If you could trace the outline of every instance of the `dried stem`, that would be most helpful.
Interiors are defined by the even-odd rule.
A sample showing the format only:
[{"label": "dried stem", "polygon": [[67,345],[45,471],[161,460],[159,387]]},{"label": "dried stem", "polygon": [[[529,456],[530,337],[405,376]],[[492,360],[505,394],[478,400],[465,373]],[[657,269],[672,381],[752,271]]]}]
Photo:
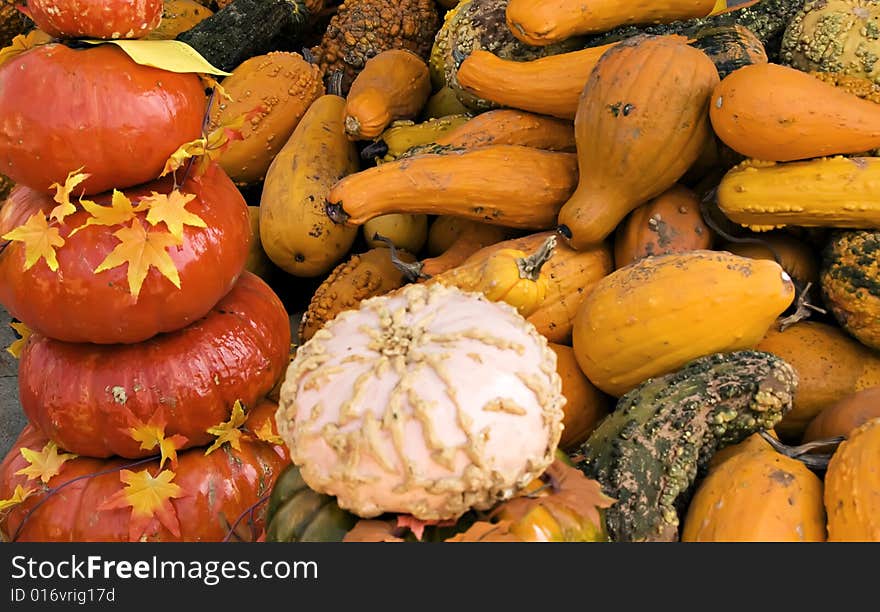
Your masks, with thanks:
[{"label": "dried stem", "polygon": [[761,431],[760,434],[763,439],[768,442],[775,451],[786,456],[802,462],[809,468],[819,470],[825,470],[831,457],[834,452],[820,454],[818,453],[810,453],[811,450],[832,446],[836,450],[837,445],[844,441],[846,437],[840,436],[828,439],[820,440],[796,446],[789,446],[784,444],[775,438],[766,431]]},{"label": "dried stem", "polygon": [[520,278],[533,281],[537,281],[540,276],[541,269],[552,257],[557,244],[557,239],[555,235],[550,235],[542,244],[538,251],[527,257],[518,259],[517,264],[519,271]]},{"label": "dried stem", "polygon": [[408,263],[401,260],[398,255],[398,249],[390,239],[375,232],[372,239],[382,242],[388,246],[390,250],[392,263],[397,269],[403,273],[408,282],[416,282],[421,279],[430,279],[430,275],[422,273],[423,265],[421,262]]}]

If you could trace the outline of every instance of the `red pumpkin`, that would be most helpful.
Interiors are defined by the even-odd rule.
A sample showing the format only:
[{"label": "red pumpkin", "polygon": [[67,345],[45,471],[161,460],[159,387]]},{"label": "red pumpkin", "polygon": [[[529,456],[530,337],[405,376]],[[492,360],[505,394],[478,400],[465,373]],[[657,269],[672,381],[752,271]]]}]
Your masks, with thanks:
[{"label": "red pumpkin", "polygon": [[72,344],[32,335],[21,356],[18,377],[21,403],[28,420],[41,428],[59,446],[77,454],[98,457],[120,456],[134,459],[155,454],[156,448],[144,448],[135,437],[139,427],[162,422],[165,436],[182,435],[180,449],[203,445],[213,440],[207,429],[227,420],[237,399],[249,408],[270,391],[283,374],[289,361],[290,341],[289,321],[286,311],[274,292],[258,276],[245,272],[233,289],[206,317],[177,332],[159,335],[142,343],[127,345]]},{"label": "red pumpkin", "polygon": [[[238,450],[228,443],[208,454],[201,447],[180,453],[176,467],[167,462],[160,468],[158,459],[134,466],[125,459],[67,458],[46,482],[36,473],[16,473],[34,467],[20,450],[42,453],[49,442],[45,435],[31,425],[26,426],[0,466],[0,500],[16,500],[16,487],[24,500],[0,514],[0,533],[6,540],[40,542],[220,541],[229,536],[231,524],[253,507],[254,531],[263,531],[265,505],[258,502],[269,494],[277,476],[290,462],[284,447],[266,439],[276,435],[272,418],[277,405],[264,404],[251,414],[238,441]],[[158,497],[168,492],[166,510],[138,515],[122,496],[132,477],[147,480],[144,470],[161,484],[163,476],[168,482],[165,489],[156,491]]]},{"label": "red pumpkin", "polygon": [[[250,226],[247,205],[240,192],[219,166],[213,164],[202,177],[188,179],[179,189],[182,195],[195,197],[185,205],[185,211],[199,217],[208,227],[182,226],[183,245],[165,248],[179,277],[180,289],[156,267],[150,266],[137,293],[128,279],[129,263],[122,263],[111,269],[95,272],[123,242],[116,234],[133,223],[129,221],[122,225],[91,225],[75,231],[93,217],[82,209],[65,218],[63,224],[53,221],[49,224],[65,242],[56,251],[58,269],[54,272],[44,258],[25,271],[27,245],[23,242],[11,241],[0,254],[0,304],[35,332],[56,340],[105,344],[141,342],[161,332],[176,331],[206,315],[231,288],[243,270],[249,250]],[[32,190],[17,185],[4,206],[4,218],[21,222],[40,210],[47,215],[56,204],[50,196],[36,196]],[[125,194],[135,206],[153,191],[169,195],[172,185],[169,179],[125,190]],[[148,212],[137,212],[135,221],[149,233],[168,234],[163,222],[153,228],[146,219]],[[112,199],[109,193],[94,198],[98,204],[108,205]],[[0,227],[0,235],[7,233],[12,227]]]},{"label": "red pumpkin", "polygon": [[38,28],[57,38],[131,39],[144,37],[157,27],[162,17],[163,9],[163,0],[27,0],[25,13],[34,21]]},{"label": "red pumpkin", "polygon": [[196,74],[179,74],[137,64],[115,45],[107,44],[75,50],[62,44],[44,44],[10,58],[0,66],[0,169],[16,183],[50,194],[52,183],[63,183],[69,172],[80,169],[91,175],[74,193],[96,194],[115,187],[120,189],[150,181],[159,176],[169,156],[183,144],[200,137],[207,101],[201,80]]}]

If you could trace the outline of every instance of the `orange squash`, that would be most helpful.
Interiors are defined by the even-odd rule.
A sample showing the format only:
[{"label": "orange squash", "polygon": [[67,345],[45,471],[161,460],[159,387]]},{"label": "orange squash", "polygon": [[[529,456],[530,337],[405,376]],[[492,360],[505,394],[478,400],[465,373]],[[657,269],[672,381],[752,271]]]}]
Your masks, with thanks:
[{"label": "orange squash", "polygon": [[[462,264],[472,255],[481,249],[497,243],[509,237],[510,230],[501,226],[487,224],[464,220],[460,220],[465,224],[444,250],[434,257],[423,260],[417,264],[418,268],[417,274],[421,274],[429,277],[439,274]],[[455,219],[447,216],[439,219]]]},{"label": "orange squash", "polygon": [[651,255],[659,255],[711,248],[714,236],[712,231],[705,223],[702,217],[699,200],[694,192],[681,185],[676,185],[653,200],[635,209],[625,221],[618,226],[614,244],[615,254],[615,265],[617,269]]},{"label": "orange squash", "polygon": [[345,112],[345,130],[351,140],[366,140],[378,137],[393,120],[416,118],[425,105],[431,93],[430,77],[427,65],[417,54],[404,49],[391,49],[382,52],[368,60],[352,84],[348,94]]},{"label": "orange squash", "polygon": [[777,426],[776,430],[783,439],[799,440],[808,424],[816,415],[846,396],[860,390],[880,385],[880,355],[857,342],[838,328],[824,323],[813,321],[803,321],[789,327],[781,332],[774,325],[754,348],[777,355],[792,365],[797,372],[799,381],[792,408]]},{"label": "orange squash", "polygon": [[828,541],[880,542],[880,470],[876,469],[880,451],[880,419],[872,419],[851,433],[850,437],[839,446],[830,460],[825,476],[825,488],[824,501],[828,517]]},{"label": "orange squash", "polygon": [[563,409],[563,430],[559,445],[562,450],[572,450],[585,441],[601,419],[608,414],[610,406],[609,398],[593,386],[581,370],[571,347],[550,342],[549,347],[557,354],[557,370],[562,380],[562,392],[567,401]]},{"label": "orange squash", "polygon": [[868,151],[880,147],[880,106],[793,68],[770,63],[749,65],[735,71],[722,80],[713,93],[710,111],[712,127],[719,138],[734,150],[748,157],[766,161],[789,161]]},{"label": "orange squash", "polygon": [[759,238],[764,244],[753,242],[742,243],[726,242],[720,248],[745,257],[773,260],[778,256],[782,266],[802,288],[808,283],[812,283],[817,286],[819,279],[819,263],[815,251],[808,245],[794,236],[781,233],[760,234]]},{"label": "orange squash", "polygon": [[576,147],[572,122],[518,110],[499,109],[482,113],[437,139],[435,144],[469,149],[500,144],[518,145],[554,151],[575,151]]},{"label": "orange squash", "polygon": [[803,437],[803,443],[834,438],[840,436],[849,436],[854,430],[870,420],[880,417],[880,386],[865,389],[843,397],[838,401],[819,412],[810,422],[805,431]]},{"label": "orange squash", "polygon": [[616,43],[553,55],[529,61],[519,61],[503,59],[486,50],[475,50],[462,62],[456,77],[462,88],[478,97],[504,106],[571,120],[575,118],[581,94],[592,70],[605,52],[617,44]]},{"label": "orange squash", "polygon": [[633,209],[671,188],[696,161],[703,149],[710,130],[707,109],[711,93],[719,80],[715,65],[703,52],[688,45],[684,36],[637,36],[620,43],[601,57],[584,89],[575,121],[579,166],[582,170],[577,190],[561,209],[558,219],[560,230],[577,249],[602,242]]},{"label": "orange squash", "polygon": [[333,186],[327,197],[327,213],[334,222],[350,225],[360,225],[374,217],[390,213],[448,214],[510,227],[538,230],[552,228],[558,211],[577,185],[578,166],[575,154],[546,151],[515,145],[493,145],[469,151],[454,150],[444,154],[423,154],[390,162],[347,176]]}]

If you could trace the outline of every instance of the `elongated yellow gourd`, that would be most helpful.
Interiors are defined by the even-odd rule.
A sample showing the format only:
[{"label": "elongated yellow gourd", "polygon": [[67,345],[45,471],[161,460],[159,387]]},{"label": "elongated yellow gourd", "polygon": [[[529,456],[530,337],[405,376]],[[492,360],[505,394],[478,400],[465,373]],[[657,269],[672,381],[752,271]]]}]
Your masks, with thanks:
[{"label": "elongated yellow gourd", "polygon": [[752,348],[762,339],[773,322],[793,301],[795,290],[791,279],[775,261],[749,259],[724,252],[700,250],[686,253],[649,257],[615,272],[598,282],[582,304],[574,321],[573,346],[580,366],[591,381],[606,393],[619,397],[647,379],[677,370],[693,359],[710,354]]},{"label": "elongated yellow gourd", "polygon": [[780,163],[747,161],[729,171],[721,181],[717,193],[719,209],[731,220],[755,231],[765,231],[789,225],[813,227],[835,227],[861,229],[880,229],[880,158],[866,157],[848,158],[839,156],[799,162]]}]

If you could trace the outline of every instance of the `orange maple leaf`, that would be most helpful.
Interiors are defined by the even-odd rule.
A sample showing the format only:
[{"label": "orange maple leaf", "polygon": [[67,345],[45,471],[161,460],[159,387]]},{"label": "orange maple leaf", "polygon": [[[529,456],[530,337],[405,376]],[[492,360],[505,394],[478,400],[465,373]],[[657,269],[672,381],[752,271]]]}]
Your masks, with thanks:
[{"label": "orange maple leaf", "polygon": [[49,440],[40,452],[24,447],[20,448],[20,452],[29,465],[17,471],[14,475],[26,475],[29,481],[38,478],[46,485],[53,477],[59,473],[64,463],[77,457],[74,453],[58,453],[58,446],[53,442]]},{"label": "orange maple leaf", "polygon": [[113,190],[110,206],[102,206],[90,200],[80,200],[80,203],[90,215],[90,218],[82,225],[74,229],[70,234],[71,237],[80,230],[92,225],[109,226],[122,225],[134,219],[136,210],[132,205],[131,201],[121,192],[115,189]]},{"label": "orange maple leaf", "polygon": [[229,420],[207,429],[208,434],[216,436],[216,438],[212,445],[205,451],[204,455],[209,455],[226,443],[236,450],[240,450],[240,440],[242,433],[239,428],[246,422],[247,417],[239,400],[236,400]]},{"label": "orange maple leaf", "polygon": [[120,508],[132,507],[129,525],[129,538],[132,542],[140,540],[148,530],[155,529],[157,521],[178,538],[180,534],[180,525],[171,500],[185,496],[179,485],[171,482],[177,474],[170,470],[163,470],[154,478],[147,469],[137,472],[121,469],[120,480],[125,486],[99,505],[98,510],[102,511]]},{"label": "orange maple leaf", "polygon": [[166,438],[165,429],[167,422],[162,408],[153,415],[148,423],[139,423],[135,426],[128,429],[127,433],[136,441],[140,443],[141,450],[151,450],[158,446],[161,455],[159,467],[163,467],[166,460],[170,460],[172,468],[177,468],[177,453],[189,440],[179,433]]},{"label": "orange maple leaf", "polygon": [[187,226],[203,228],[207,227],[205,221],[197,215],[186,210],[186,205],[197,197],[191,193],[184,194],[177,189],[173,189],[168,195],[154,192],[139,202],[139,208],[148,209],[146,220],[153,226],[164,222],[169,232],[179,241],[183,242],[183,227]]},{"label": "orange maple leaf", "polygon": [[147,232],[142,223],[136,218],[129,227],[124,227],[113,234],[120,242],[95,270],[96,274],[128,263],[127,278],[131,295],[137,298],[150,268],[154,267],[177,288],[181,287],[178,271],[166,248],[179,245],[176,238],[168,232]]},{"label": "orange maple leaf", "polygon": [[343,538],[343,542],[406,542],[396,534],[397,528],[392,521],[379,520],[375,519],[363,519],[358,521],[355,525]]},{"label": "orange maple leaf", "polygon": [[0,512],[7,510],[21,503],[33,494],[37,492],[36,488],[23,489],[22,485],[17,485],[14,490],[13,495],[9,498],[0,500]]},{"label": "orange maple leaf", "polygon": [[47,265],[51,271],[57,271],[58,265],[56,254],[56,249],[64,245],[65,241],[61,236],[57,227],[50,227],[45,217],[40,211],[32,215],[26,223],[3,235],[2,239],[21,242],[25,245],[25,260],[24,271],[30,270],[41,258],[45,260]]},{"label": "orange maple leaf", "polygon": [[32,332],[28,326],[21,322],[13,321],[8,325],[19,335],[18,339],[12,342],[6,350],[17,359],[20,358],[22,352]]},{"label": "orange maple leaf", "polygon": [[63,185],[59,183],[54,183],[49,187],[56,190],[53,200],[58,204],[50,213],[49,218],[58,222],[63,223],[64,218],[76,212],[76,207],[70,200],[73,189],[92,175],[81,173],[84,168],[82,167],[69,173]]}]

